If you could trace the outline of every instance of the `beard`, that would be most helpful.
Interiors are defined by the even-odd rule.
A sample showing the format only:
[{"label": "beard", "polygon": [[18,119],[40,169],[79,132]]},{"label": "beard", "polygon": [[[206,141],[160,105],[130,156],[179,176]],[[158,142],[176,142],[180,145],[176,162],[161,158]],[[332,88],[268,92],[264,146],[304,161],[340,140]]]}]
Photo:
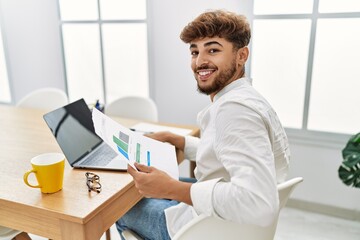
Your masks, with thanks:
[{"label": "beard", "polygon": [[[234,58],[230,65],[230,67],[219,73],[219,75],[215,77],[214,81],[213,82],[210,86],[202,87],[199,84],[198,79],[197,82],[198,92],[208,95],[212,94],[210,93],[218,92],[226,86],[229,82],[233,80],[233,78],[237,71],[235,59]],[[210,66],[208,65],[204,65],[198,68],[197,68],[195,72],[198,70],[203,69],[210,68]]]}]

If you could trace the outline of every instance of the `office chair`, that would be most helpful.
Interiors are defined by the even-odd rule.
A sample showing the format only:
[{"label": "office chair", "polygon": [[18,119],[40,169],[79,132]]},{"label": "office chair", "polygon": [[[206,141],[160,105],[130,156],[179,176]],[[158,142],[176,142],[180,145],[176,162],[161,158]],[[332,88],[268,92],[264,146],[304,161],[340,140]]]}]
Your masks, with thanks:
[{"label": "office chair", "polygon": [[[229,240],[233,239],[240,240],[273,240],[276,230],[278,218],[269,226],[263,227],[253,225],[241,224],[236,223],[209,216],[199,215],[184,226],[172,239],[175,240],[183,240],[202,239],[213,240],[224,239]],[[280,201],[278,217],[279,215],[280,211],[286,204],[292,192],[298,184],[303,181],[303,177],[297,177],[278,184],[277,187]],[[127,230],[122,233],[126,240],[137,240],[142,239],[131,230]]]},{"label": "office chair", "polygon": [[37,90],[36,90],[28,94],[21,99],[19,101],[16,105],[20,107],[36,108],[40,109],[49,110],[53,110],[68,104],[68,98],[66,94],[66,93],[59,89],[55,88],[42,88]]},{"label": "office chair", "polygon": [[155,103],[152,99],[144,97],[136,96],[129,96],[125,97],[119,98],[118,99],[108,104],[105,108],[105,114],[115,116],[127,118],[131,118],[141,120],[156,122],[158,121],[158,112],[157,107]]},{"label": "office chair", "polygon": [[13,238],[17,235],[21,233],[20,231],[14,230],[6,227],[0,226],[0,240],[8,240]]}]

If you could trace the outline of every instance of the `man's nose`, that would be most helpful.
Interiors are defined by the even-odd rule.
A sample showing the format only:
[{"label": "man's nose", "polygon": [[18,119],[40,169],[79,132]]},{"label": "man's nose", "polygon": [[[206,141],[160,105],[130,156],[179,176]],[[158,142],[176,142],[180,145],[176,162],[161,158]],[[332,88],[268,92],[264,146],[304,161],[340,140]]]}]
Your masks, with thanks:
[{"label": "man's nose", "polygon": [[196,59],[196,66],[198,66],[198,67],[204,64],[208,63],[208,60],[205,54],[203,54],[199,53]]}]

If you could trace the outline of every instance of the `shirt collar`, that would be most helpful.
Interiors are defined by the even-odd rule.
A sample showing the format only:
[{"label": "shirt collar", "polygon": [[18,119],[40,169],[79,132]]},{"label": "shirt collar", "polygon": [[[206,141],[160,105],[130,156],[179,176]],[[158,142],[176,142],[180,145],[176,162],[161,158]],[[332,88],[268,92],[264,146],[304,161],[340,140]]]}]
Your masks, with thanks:
[{"label": "shirt collar", "polygon": [[230,91],[236,88],[245,84],[252,85],[252,79],[247,77],[243,77],[233,81],[233,82],[227,85],[214,96],[213,102],[217,101],[217,99],[218,99],[225,94]]}]

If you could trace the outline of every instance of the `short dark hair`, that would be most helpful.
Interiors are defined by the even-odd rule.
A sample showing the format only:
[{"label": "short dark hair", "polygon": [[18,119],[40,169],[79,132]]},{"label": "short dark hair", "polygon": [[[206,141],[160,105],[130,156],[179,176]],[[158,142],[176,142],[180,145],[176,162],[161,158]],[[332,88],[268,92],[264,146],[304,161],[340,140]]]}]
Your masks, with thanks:
[{"label": "short dark hair", "polygon": [[182,31],[180,37],[185,43],[189,43],[194,40],[209,37],[218,37],[223,38],[232,43],[235,49],[239,49],[249,44],[251,36],[251,29],[246,17],[235,13],[223,10],[216,10],[212,11],[204,12],[187,25]]}]

